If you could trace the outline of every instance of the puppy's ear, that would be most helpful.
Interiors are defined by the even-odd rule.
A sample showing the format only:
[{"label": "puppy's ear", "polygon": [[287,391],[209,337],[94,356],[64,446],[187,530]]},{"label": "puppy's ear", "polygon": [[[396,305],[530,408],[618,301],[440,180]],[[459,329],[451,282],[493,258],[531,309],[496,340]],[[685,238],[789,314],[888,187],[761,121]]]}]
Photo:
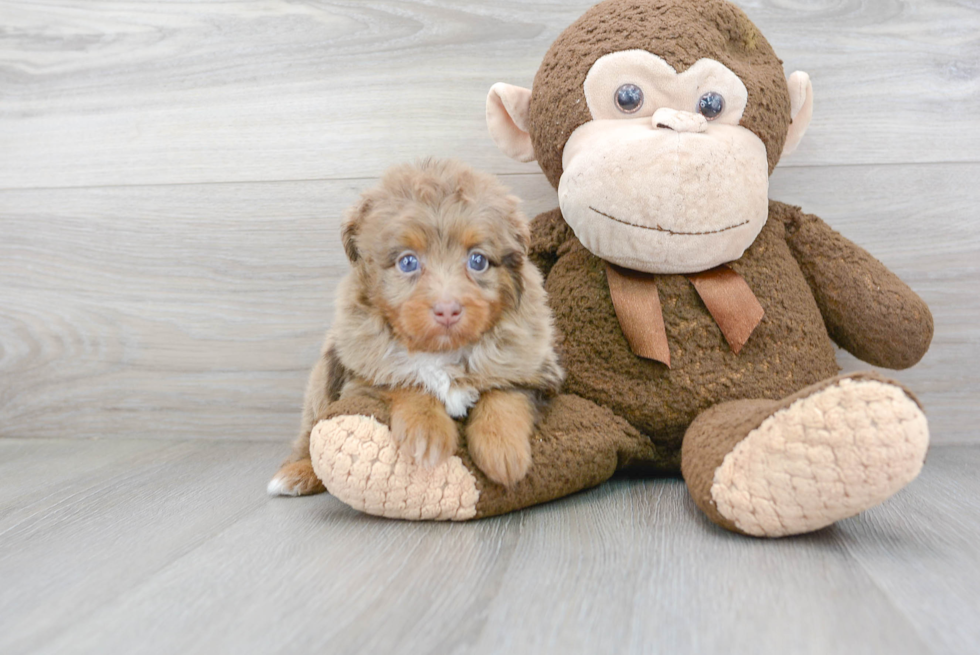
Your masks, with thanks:
[{"label": "puppy's ear", "polygon": [[346,221],[342,227],[342,238],[346,255],[351,263],[356,263],[359,258],[359,254],[356,246],[357,224],[352,221]]},{"label": "puppy's ear", "polygon": [[509,227],[509,246],[515,249],[503,256],[502,263],[509,272],[511,280],[512,304],[516,308],[520,303],[524,293],[524,265],[528,254],[530,241],[530,227],[529,220],[520,209],[520,199],[515,196],[508,196],[506,200],[508,207],[506,215],[506,222]]},{"label": "puppy's ear", "polygon": [[519,214],[516,221],[515,234],[519,242],[524,253],[527,254],[529,249],[531,236],[529,223],[527,219],[523,214]]},{"label": "puppy's ear", "polygon": [[372,203],[370,199],[362,197],[354,206],[347,210],[344,222],[341,230],[343,243],[346,255],[352,264],[358,262],[360,255],[357,245],[357,238],[364,218],[370,210]]},{"label": "puppy's ear", "polygon": [[530,222],[526,215],[520,209],[520,199],[515,196],[508,196],[507,200],[510,207],[508,212],[507,219],[511,227],[512,234],[519,244],[523,253],[527,254],[530,242]]}]

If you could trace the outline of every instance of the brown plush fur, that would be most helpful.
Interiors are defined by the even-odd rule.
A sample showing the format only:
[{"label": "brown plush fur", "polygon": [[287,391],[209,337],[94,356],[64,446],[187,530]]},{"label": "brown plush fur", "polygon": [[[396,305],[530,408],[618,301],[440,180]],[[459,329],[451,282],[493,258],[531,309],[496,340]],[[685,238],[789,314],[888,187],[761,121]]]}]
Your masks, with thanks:
[{"label": "brown plush fur", "polygon": [[915,365],[923,356],[930,345],[934,330],[933,316],[925,303],[894,274],[871,255],[831,229],[818,217],[801,213],[787,224],[787,241],[809,284],[831,337],[836,343],[860,359],[873,365],[891,369],[904,369]]},{"label": "brown plush fur", "polygon": [[[535,218],[530,256],[547,272],[547,287],[559,330],[573,335],[563,343],[564,364],[567,371],[566,392],[578,394],[612,410],[664,448],[678,450],[688,425],[703,411],[718,403],[745,398],[776,400],[837,374],[838,367],[827,325],[851,335],[852,341],[839,344],[862,354],[877,353],[877,364],[898,369],[919,360],[928,347],[932,332],[931,316],[925,304],[886,267],[814,216],[803,214],[798,208],[772,201],[768,222],[746,254],[729,265],[745,279],[766,313],[739,355],[734,354],[688,279],[680,275],[659,275],[657,281],[673,367],[634,356],[622,332],[609,295],[604,262],[585,249],[566,226],[558,209]],[[795,241],[802,229],[809,245],[832,244],[841,249],[838,258],[796,257],[807,249]],[[873,280],[880,291],[869,296],[866,280]],[[820,278],[827,286],[814,289],[808,280]]]},{"label": "brown plush fur", "polygon": [[[555,352],[551,313],[546,304],[541,275],[526,256],[529,240],[528,224],[515,199],[493,178],[455,161],[430,161],[396,167],[386,173],[379,186],[366,192],[350,211],[341,232],[353,270],[338,286],[335,322],[325,342],[323,354],[310,376],[301,432],[290,461],[309,459],[309,433],[330,402],[349,395],[364,394],[390,403],[392,431],[410,455],[427,464],[436,464],[457,450],[457,429],[447,410],[459,417],[471,406],[495,406],[493,390],[517,388],[516,394],[554,395],[564,378]],[[491,414],[511,423],[493,428],[502,438],[484,440],[486,474],[495,481],[513,485],[529,467],[527,442],[533,426],[533,405],[518,419],[518,408]],[[447,327],[434,319],[435,304],[458,301],[459,321]],[[490,260],[486,272],[467,269],[468,256],[477,251]],[[396,263],[408,252],[420,260],[419,270],[406,275]],[[482,419],[472,434],[482,435],[492,428]]]},{"label": "brown plush fur", "polygon": [[529,121],[529,129],[537,160],[553,186],[557,187],[562,171],[562,150],[572,131],[592,119],[584,96],[583,81],[596,59],[613,52],[632,49],[642,49],[661,57],[680,74],[701,58],[713,58],[740,76],[748,91],[748,104],[740,124],[755,133],[766,145],[771,173],[783,148],[790,119],[790,102],[782,65],[767,41],[740,9],[723,0],[607,0],[590,9],[558,37],[547,53],[533,83]]},{"label": "brown plush fur", "polygon": [[[656,275],[673,367],[634,356],[619,325],[606,280],[604,262],[590,253],[571,235],[557,250],[563,255],[550,270],[547,283],[560,330],[575,326],[575,337],[564,344],[565,365],[568,375],[565,390],[606,406],[659,444],[678,449],[687,426],[702,411],[718,402],[743,398],[780,398],[803,387],[838,373],[835,354],[814,298],[786,243],[783,223],[779,218],[793,209],[773,202],[769,222],[742,258],[730,265],[746,280],[765,311],[764,317],[740,353],[735,355],[687,277],[680,275]],[[535,223],[563,222],[558,212],[540,216]],[[533,254],[541,252],[535,238]]]}]

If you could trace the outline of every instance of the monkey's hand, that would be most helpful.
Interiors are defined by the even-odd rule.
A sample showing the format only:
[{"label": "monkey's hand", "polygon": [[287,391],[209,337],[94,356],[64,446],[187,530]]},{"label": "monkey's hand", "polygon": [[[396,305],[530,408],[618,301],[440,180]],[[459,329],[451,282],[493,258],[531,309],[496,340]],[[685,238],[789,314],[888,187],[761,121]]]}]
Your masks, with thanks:
[{"label": "monkey's hand", "polygon": [[927,351],[931,341],[934,327],[931,312],[923,300],[883,264],[863,249],[836,232],[818,217],[802,213],[799,209],[783,205],[774,208],[786,216],[787,241],[812,290],[829,333],[837,344],[857,357],[873,365],[893,369],[905,369],[917,363]]}]

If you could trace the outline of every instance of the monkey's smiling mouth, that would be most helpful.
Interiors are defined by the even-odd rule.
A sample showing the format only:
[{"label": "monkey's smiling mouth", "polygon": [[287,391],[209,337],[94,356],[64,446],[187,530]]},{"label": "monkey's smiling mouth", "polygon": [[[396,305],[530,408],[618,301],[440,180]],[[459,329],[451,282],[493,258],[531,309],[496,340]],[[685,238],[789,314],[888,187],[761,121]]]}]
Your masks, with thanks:
[{"label": "monkey's smiling mouth", "polygon": [[715,230],[696,232],[684,232],[671,230],[660,226],[649,226],[636,224],[614,217],[589,205],[590,210],[609,219],[628,226],[667,233],[671,235],[688,236],[695,236],[715,234],[738,228],[751,222],[746,220],[739,223]]}]

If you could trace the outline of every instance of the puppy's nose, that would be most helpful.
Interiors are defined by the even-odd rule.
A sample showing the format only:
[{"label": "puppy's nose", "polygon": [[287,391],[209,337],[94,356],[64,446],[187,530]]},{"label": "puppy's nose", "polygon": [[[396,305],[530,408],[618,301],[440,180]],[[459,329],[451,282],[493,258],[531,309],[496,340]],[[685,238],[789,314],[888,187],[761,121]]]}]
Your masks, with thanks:
[{"label": "puppy's nose", "polygon": [[459,302],[455,301],[439,301],[434,304],[432,309],[436,321],[440,324],[448,328],[459,321],[462,313],[462,308]]}]

